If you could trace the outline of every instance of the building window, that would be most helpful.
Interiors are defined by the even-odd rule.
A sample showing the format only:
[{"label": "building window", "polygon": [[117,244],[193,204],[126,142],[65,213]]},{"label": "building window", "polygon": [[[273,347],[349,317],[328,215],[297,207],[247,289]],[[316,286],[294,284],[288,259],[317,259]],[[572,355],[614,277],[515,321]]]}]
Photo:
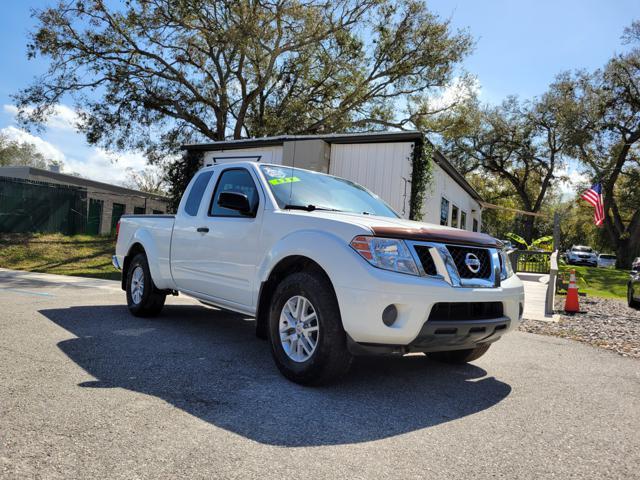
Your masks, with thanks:
[{"label": "building window", "polygon": [[145,208],[143,207],[134,207],[134,214],[136,215],[140,215],[145,214]]},{"label": "building window", "polygon": [[477,219],[474,218],[473,221],[473,231],[476,232],[478,231],[478,223]]},{"label": "building window", "polygon": [[464,230],[466,230],[466,217],[467,215],[465,211],[461,211],[460,224],[460,228]]},{"label": "building window", "polygon": [[453,205],[452,208],[451,222],[451,226],[455,228],[458,228],[458,224],[459,210],[457,206]]},{"label": "building window", "polygon": [[440,225],[448,225],[449,209],[449,201],[443,197],[441,200],[441,202]]}]

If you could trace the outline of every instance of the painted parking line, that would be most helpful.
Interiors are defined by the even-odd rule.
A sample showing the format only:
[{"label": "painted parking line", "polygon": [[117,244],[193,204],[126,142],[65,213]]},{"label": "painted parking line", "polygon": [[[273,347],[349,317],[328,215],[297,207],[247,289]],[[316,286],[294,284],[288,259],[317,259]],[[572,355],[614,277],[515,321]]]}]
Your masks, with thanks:
[{"label": "painted parking line", "polygon": [[0,291],[4,291],[21,294],[25,295],[40,296],[55,297],[55,295],[50,293],[42,292],[36,292],[25,290],[10,288],[0,288]]}]

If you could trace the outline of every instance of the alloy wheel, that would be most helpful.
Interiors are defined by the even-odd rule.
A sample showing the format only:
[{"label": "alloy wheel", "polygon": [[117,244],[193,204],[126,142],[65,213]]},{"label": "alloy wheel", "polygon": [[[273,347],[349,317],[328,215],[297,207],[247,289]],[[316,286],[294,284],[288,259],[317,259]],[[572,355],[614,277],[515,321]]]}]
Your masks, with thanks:
[{"label": "alloy wheel", "polygon": [[319,336],[319,323],[315,308],[308,299],[303,296],[296,295],[285,302],[280,315],[279,326],[280,339],[282,347],[289,358],[296,362],[303,362],[308,360],[313,354],[317,347]]},{"label": "alloy wheel", "polygon": [[144,271],[142,266],[137,266],[132,273],[131,284],[130,288],[132,301],[136,304],[140,304],[142,300],[143,295],[144,291]]}]

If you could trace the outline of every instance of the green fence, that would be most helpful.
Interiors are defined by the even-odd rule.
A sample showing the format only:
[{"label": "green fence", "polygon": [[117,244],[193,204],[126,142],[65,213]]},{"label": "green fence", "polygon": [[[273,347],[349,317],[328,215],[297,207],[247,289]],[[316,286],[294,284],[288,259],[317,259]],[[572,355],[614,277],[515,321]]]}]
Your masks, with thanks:
[{"label": "green fence", "polygon": [[514,250],[509,253],[509,257],[513,267],[516,272],[536,273],[547,274],[550,272],[550,257],[552,252],[542,252],[518,250]]},{"label": "green fence", "polygon": [[0,233],[53,233],[58,232],[69,235],[85,233],[87,220],[87,192],[84,188],[4,177],[0,177]]}]

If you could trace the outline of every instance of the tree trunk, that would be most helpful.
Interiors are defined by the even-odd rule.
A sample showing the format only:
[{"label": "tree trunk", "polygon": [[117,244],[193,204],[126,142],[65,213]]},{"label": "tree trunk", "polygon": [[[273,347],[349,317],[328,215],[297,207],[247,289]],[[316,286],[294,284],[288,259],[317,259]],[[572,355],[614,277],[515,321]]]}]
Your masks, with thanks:
[{"label": "tree trunk", "polygon": [[640,255],[640,236],[639,236],[625,238],[616,240],[616,257],[617,255],[616,267],[623,269],[630,269],[632,261],[635,257]]},{"label": "tree trunk", "polygon": [[523,223],[523,235],[522,235],[526,242],[530,245],[533,240],[534,225],[535,217],[529,215],[525,215],[522,221]]}]

